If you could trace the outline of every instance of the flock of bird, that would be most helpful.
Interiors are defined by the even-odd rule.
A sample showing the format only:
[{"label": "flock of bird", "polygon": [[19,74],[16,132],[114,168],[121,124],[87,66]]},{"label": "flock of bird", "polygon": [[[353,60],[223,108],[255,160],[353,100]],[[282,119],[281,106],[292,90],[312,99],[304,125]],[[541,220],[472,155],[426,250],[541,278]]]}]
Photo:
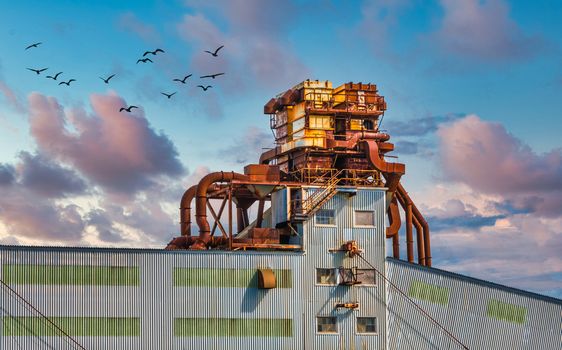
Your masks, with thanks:
[{"label": "flock of bird", "polygon": [[[137,60],[136,64],[142,63],[144,64],[153,62],[148,55],[156,56],[160,53],[164,54],[166,52],[162,49],[158,48],[152,51],[145,51],[141,58]],[[198,78],[203,79],[214,79],[226,73],[216,73],[201,76]],[[173,81],[186,85],[186,81],[194,74],[188,74],[181,79],[177,78],[173,79]],[[225,46],[222,45],[213,51],[203,51],[214,57],[218,57],[218,52]],[[135,108],[140,108],[134,105],[120,108],[119,112],[130,112]],[[117,74],[112,74],[107,77],[99,77],[105,84],[109,84],[111,79],[115,77]],[[39,75],[49,68],[34,69],[36,68],[26,68],[29,70]],[[47,75],[46,78],[56,81],[63,72],[59,72],[53,75]],[[77,80],[73,78],[66,81],[59,81],[58,85],[65,85],[70,86],[71,83]],[[25,50],[33,48],[38,48],[43,42],[36,42],[26,47]],[[176,95],[177,91],[171,93],[161,92],[161,94],[169,99]],[[206,91],[214,86],[212,85],[196,85],[204,91]]]}]

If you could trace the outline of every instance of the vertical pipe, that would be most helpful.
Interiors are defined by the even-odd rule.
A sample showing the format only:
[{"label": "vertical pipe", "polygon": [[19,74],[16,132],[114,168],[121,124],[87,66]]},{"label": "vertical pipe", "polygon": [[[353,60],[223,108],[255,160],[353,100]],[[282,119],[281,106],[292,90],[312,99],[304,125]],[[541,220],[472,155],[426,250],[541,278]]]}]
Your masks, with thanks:
[{"label": "vertical pipe", "polygon": [[399,240],[399,235],[394,235],[393,237],[392,235],[393,251],[393,257],[397,259],[400,259]]},{"label": "vertical pipe", "polygon": [[244,228],[246,228],[249,224],[249,219],[248,210],[249,209],[245,208],[242,210],[244,222]]},{"label": "vertical pipe", "polygon": [[260,199],[258,203],[258,209],[256,221],[256,226],[254,227],[261,228],[262,224],[263,218],[264,209],[265,199]]},{"label": "vertical pipe", "polygon": [[244,228],[244,220],[242,212],[242,208],[237,205],[237,233],[240,233]]},{"label": "vertical pipe", "polygon": [[423,266],[427,265],[426,264],[425,257],[424,239],[423,234],[423,229],[417,218],[414,215],[413,219],[413,223],[416,229],[417,244],[418,258],[418,263]]},{"label": "vertical pipe", "polygon": [[407,192],[405,190],[402,184],[398,184],[397,190],[400,196],[408,203],[412,203],[413,216],[417,219],[419,223],[422,227],[424,239],[424,245],[426,266],[431,267],[432,263],[431,259],[430,236],[429,226],[417,207],[413,203]]},{"label": "vertical pipe", "polygon": [[230,185],[228,191],[228,215],[229,235],[229,249],[232,250],[233,237],[232,226],[232,185]]},{"label": "vertical pipe", "polygon": [[180,206],[180,232],[182,236],[191,236],[191,202],[195,196],[198,185],[194,185],[187,189],[184,193],[181,199]]},{"label": "vertical pipe", "polygon": [[408,262],[412,263],[414,262],[413,245],[412,219],[412,205],[411,203],[407,203],[406,210],[406,234],[407,252],[407,256]]}]

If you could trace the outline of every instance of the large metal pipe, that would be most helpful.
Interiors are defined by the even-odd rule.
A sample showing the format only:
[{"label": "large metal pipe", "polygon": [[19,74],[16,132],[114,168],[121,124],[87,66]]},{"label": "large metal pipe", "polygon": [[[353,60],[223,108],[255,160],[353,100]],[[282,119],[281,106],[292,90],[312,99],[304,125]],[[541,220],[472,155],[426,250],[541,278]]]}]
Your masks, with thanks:
[{"label": "large metal pipe", "polygon": [[427,265],[426,264],[425,257],[425,247],[423,235],[423,229],[417,218],[414,215],[413,219],[413,223],[416,229],[417,244],[418,252],[418,263],[423,266]]},{"label": "large metal pipe", "polygon": [[372,140],[361,140],[362,143],[365,144],[365,151],[367,155],[368,159],[372,166],[373,166],[382,173],[386,180],[386,186],[391,194],[395,192],[399,182],[400,178],[405,172],[405,165],[402,163],[394,163],[386,162],[380,154],[378,145],[376,141]]},{"label": "large metal pipe", "polygon": [[202,250],[207,248],[207,244],[211,240],[210,227],[207,218],[207,191],[211,184],[219,182],[229,182],[233,180],[249,181],[251,179],[247,176],[242,174],[231,172],[222,172],[211,173],[202,178],[198,185],[196,192],[196,221],[199,228],[199,236],[194,244],[189,248]]},{"label": "large metal pipe", "polygon": [[398,234],[399,230],[401,226],[401,221],[400,217],[399,210],[396,198],[393,198],[387,211],[387,215],[389,220],[389,227],[386,228],[386,238],[390,238]]},{"label": "large metal pipe", "polygon": [[191,203],[196,193],[197,185],[193,185],[186,190],[183,195],[180,202],[180,230],[181,236],[191,236]]},{"label": "large metal pipe", "polygon": [[431,256],[430,239],[430,235],[429,226],[421,213],[417,207],[413,202],[408,194],[402,185],[403,184],[398,184],[397,189],[398,193],[402,196],[407,203],[411,203],[412,207],[412,213],[422,227],[423,232],[424,244],[425,257],[426,265],[427,266],[431,267]]},{"label": "large metal pipe", "polygon": [[406,219],[406,236],[407,252],[407,256],[408,262],[413,263],[414,261],[413,239],[413,235],[412,228],[413,230],[412,220],[413,222],[412,213],[412,204],[410,203],[408,204],[407,204],[405,213]]}]

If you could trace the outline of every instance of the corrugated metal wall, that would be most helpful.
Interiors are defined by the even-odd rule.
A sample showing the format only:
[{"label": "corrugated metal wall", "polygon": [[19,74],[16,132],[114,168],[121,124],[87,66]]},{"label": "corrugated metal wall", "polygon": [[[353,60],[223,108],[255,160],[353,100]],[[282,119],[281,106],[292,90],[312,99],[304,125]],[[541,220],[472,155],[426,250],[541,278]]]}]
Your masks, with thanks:
[{"label": "corrugated metal wall", "polygon": [[[329,252],[354,238],[368,257],[380,270],[384,271],[384,190],[360,190],[353,194],[339,193],[324,206],[335,209],[337,227],[317,226],[312,218],[299,230],[304,236],[306,252],[206,252],[108,249],[0,247],[2,279],[44,313],[62,325],[86,349],[214,349],[234,348],[275,349],[385,349],[385,285],[367,286],[316,286],[316,267],[365,267],[359,260],[346,258],[344,252]],[[2,290],[1,349],[73,349],[71,345],[40,318],[6,290]],[[270,268],[277,272],[278,288],[266,291],[254,288],[257,268]],[[316,334],[316,315],[336,315],[338,319],[338,333],[334,335]],[[375,211],[377,224],[371,228],[353,228],[354,208]],[[377,317],[378,335],[357,335],[356,316]],[[360,310],[335,309],[336,302],[359,302]],[[286,209],[287,205],[286,192],[275,199]],[[283,217],[284,213],[273,211],[273,218]]]},{"label": "corrugated metal wall", "polygon": [[[362,255],[428,312],[472,349],[491,348],[561,349],[561,302],[433,269],[385,258],[385,191],[377,189],[342,190],[323,206],[334,211],[334,225],[317,225],[314,216],[297,229],[303,236],[306,252],[207,252],[119,249],[0,247],[0,277],[26,299],[59,324],[87,349],[207,349],[457,349],[456,344],[377,276],[375,286],[316,285],[316,268],[368,268],[365,262],[336,251],[346,241],[355,240],[363,251]],[[3,287],[0,302],[0,349],[73,349],[70,343]],[[277,276],[277,289],[265,290],[256,289],[258,268],[272,268]],[[317,316],[337,317],[337,332],[328,334],[317,332]],[[368,335],[358,333],[357,317],[376,317],[378,332]],[[359,227],[354,224],[355,210],[374,212],[374,227]],[[287,195],[282,193],[273,201],[286,209],[289,205]],[[336,303],[359,303],[359,308],[355,310],[335,307]],[[272,218],[282,218],[284,213],[275,213],[274,208]],[[314,190],[306,189],[304,197]]]},{"label": "corrugated metal wall", "polygon": [[[433,268],[428,268],[389,258],[387,258],[387,275],[392,282],[470,349],[562,349],[562,301],[506,287]],[[462,348],[449,337],[402,296],[392,288],[388,288],[388,307],[389,349],[459,349]]]},{"label": "corrugated metal wall", "polygon": [[[304,322],[307,338],[307,349],[385,349],[386,338],[385,285],[377,279],[377,286],[320,286],[308,285],[305,296],[307,302]],[[316,273],[315,268],[337,268],[341,266],[348,268],[355,266],[362,268],[369,267],[357,257],[350,259],[342,252],[330,252],[331,249],[336,249],[349,240],[355,240],[363,251],[363,256],[383,273],[385,269],[384,230],[385,192],[381,190],[359,190],[355,193],[339,193],[323,206],[324,209],[333,209],[336,213],[334,227],[316,225],[314,218],[305,223],[305,228],[308,256],[304,274],[314,280]],[[336,316],[338,323],[338,334],[316,334],[316,316]],[[359,228],[354,225],[354,210],[366,210],[375,212],[375,228]],[[377,335],[358,335],[357,330],[357,317],[377,317]],[[359,310],[335,309],[335,303],[359,302]]]}]

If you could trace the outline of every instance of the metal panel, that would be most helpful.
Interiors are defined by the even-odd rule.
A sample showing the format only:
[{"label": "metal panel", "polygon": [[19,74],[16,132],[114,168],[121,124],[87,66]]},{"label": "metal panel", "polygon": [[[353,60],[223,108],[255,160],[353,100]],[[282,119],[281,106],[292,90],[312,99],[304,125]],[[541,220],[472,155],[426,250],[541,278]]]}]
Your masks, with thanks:
[{"label": "metal panel", "polygon": [[[363,251],[363,256],[383,273],[385,268],[384,257],[384,225],[385,191],[377,189],[360,189],[355,193],[339,192],[324,205],[323,209],[335,209],[335,226],[316,225],[314,217],[304,224],[307,250],[307,259],[302,274],[308,276],[312,283],[305,285],[304,296],[306,304],[304,314],[306,349],[386,349],[386,324],[385,285],[378,280],[376,286],[347,286],[341,285],[327,286],[314,284],[316,268],[327,268],[350,267],[369,268],[358,258],[349,258],[342,252],[329,251],[340,248],[342,244],[350,240],[355,240]],[[336,334],[317,334],[316,329],[316,316],[337,316],[338,328]],[[374,335],[357,334],[357,317],[377,317],[378,333]],[[354,227],[353,219],[355,210],[370,210],[375,212],[375,227]],[[359,302],[359,308],[355,310],[335,308],[336,303],[348,303]],[[316,189],[310,189],[303,194],[305,198]]]},{"label": "metal panel", "polygon": [[[403,291],[410,295],[413,300],[470,349],[562,349],[561,326],[562,301],[468,277],[433,268],[428,268],[393,259],[387,258],[388,278]],[[462,348],[397,292],[392,288],[388,288],[388,305],[389,349],[411,349],[414,343],[416,349],[455,349]],[[448,300],[438,296],[428,297],[418,290],[423,283],[437,291],[448,291]]]}]

